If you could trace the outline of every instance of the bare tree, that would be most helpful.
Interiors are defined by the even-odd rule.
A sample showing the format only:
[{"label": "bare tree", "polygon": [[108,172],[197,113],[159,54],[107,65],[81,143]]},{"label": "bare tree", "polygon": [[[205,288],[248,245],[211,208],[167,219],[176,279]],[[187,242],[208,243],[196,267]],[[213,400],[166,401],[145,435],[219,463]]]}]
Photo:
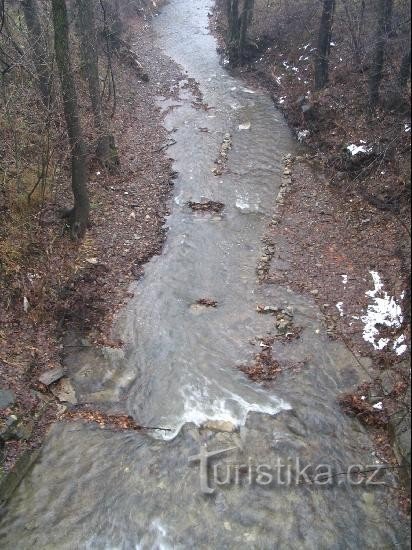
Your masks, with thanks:
[{"label": "bare tree", "polygon": [[48,59],[48,50],[46,37],[41,25],[36,0],[22,0],[21,4],[28,33],[30,45],[33,53],[33,60],[35,67],[39,84],[39,88],[42,100],[47,109],[49,106],[51,97],[50,88],[50,73]]},{"label": "bare tree", "polygon": [[391,10],[388,10],[388,0],[377,0],[376,6],[377,14],[377,22],[376,33],[373,56],[369,79],[369,106],[372,111],[376,107],[379,101],[379,92],[383,74],[385,50],[388,26],[387,17],[392,15]]},{"label": "bare tree", "polygon": [[56,59],[59,72],[64,107],[64,111],[72,157],[72,189],[74,197],[74,207],[67,216],[70,222],[72,238],[81,238],[87,229],[90,207],[87,186],[86,151],[80,123],[77,97],[70,57],[69,38],[69,30],[66,0],[51,0],[54,30],[54,40]]},{"label": "bare tree", "polygon": [[240,31],[239,3],[239,0],[226,0],[227,4],[226,9],[227,9],[228,29],[228,51],[229,59],[232,65],[236,65],[238,60],[238,50]]},{"label": "bare tree", "polygon": [[238,54],[240,64],[243,64],[245,61],[245,50],[247,42],[248,28],[252,20],[253,14],[254,4],[254,0],[244,0],[243,8],[242,13],[240,19],[240,26]]},{"label": "bare tree", "polygon": [[108,34],[107,38],[113,50],[117,50],[120,48],[122,40],[122,34],[123,28],[121,16],[120,0],[100,0],[101,5],[106,14],[106,25],[105,29]]},{"label": "bare tree", "polygon": [[360,69],[362,64],[362,44],[361,37],[363,29],[364,17],[365,10],[366,6],[364,0],[361,3],[358,17],[354,16],[349,4],[348,0],[342,0],[347,21],[347,28],[349,33],[351,37],[352,49],[353,49],[354,61],[358,69]]},{"label": "bare tree", "polygon": [[97,36],[95,10],[95,4],[94,0],[77,0],[78,25],[82,55],[82,58],[85,64],[85,75],[87,79],[91,104],[94,118],[95,127],[98,133],[97,156],[104,165],[109,168],[112,167],[114,159],[114,138],[109,132],[108,124],[102,106],[100,85],[99,66]]},{"label": "bare tree", "polygon": [[411,75],[411,49],[404,55],[402,59],[398,77],[398,84],[401,90],[404,90],[406,87],[409,79]]},{"label": "bare tree", "polygon": [[319,90],[323,88],[327,85],[329,78],[329,65],[330,45],[332,34],[333,20],[336,4],[336,0],[323,0],[323,10],[319,29],[318,42],[315,63],[315,89]]},{"label": "bare tree", "polygon": [[245,61],[245,51],[247,43],[248,29],[253,17],[254,4],[254,0],[243,0],[242,5],[239,5],[239,0],[226,0],[226,7],[228,23],[228,49],[229,59],[232,65],[243,64]]}]

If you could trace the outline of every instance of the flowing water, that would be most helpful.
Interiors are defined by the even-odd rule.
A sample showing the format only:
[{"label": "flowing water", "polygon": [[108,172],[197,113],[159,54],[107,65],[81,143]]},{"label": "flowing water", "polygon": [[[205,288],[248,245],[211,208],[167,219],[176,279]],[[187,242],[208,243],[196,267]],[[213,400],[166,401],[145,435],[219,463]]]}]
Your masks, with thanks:
[{"label": "flowing water", "polygon": [[[125,351],[85,349],[69,355],[66,362],[80,402],[96,403],[110,411],[126,411],[144,425],[169,428],[146,433],[117,433],[79,424],[54,425],[38,460],[13,497],[1,524],[2,548],[78,549],[243,548],[320,549],[407,548],[407,531],[388,486],[351,486],[344,475],[331,484],[289,483],[279,463],[290,464],[293,477],[299,465],[329,465],[339,474],[353,464],[370,465],[378,463],[370,438],[359,423],[341,414],[335,397],[367,376],[345,347],[327,338],[320,313],[312,302],[282,286],[256,284],[256,269],[263,231],[269,221],[283,172],[282,155],[294,151],[295,146],[287,126],[267,95],[229,76],[219,63],[215,42],[207,30],[211,0],[172,0],[155,22],[158,40],[168,54],[198,81],[209,110],[195,108],[190,90],[182,84],[178,101],[159,99],[159,105],[169,108],[165,123],[178,143],[171,150],[178,173],[164,254],[150,261],[144,278],[134,286],[135,296],[118,321],[116,332],[126,343]],[[249,381],[236,366],[249,362],[258,349],[250,342],[275,333],[273,316],[257,314],[257,304],[294,308],[294,323],[304,328],[300,340],[275,344],[274,354],[279,360],[305,364],[302,369],[285,372],[271,386],[262,387]],[[200,489],[200,463],[189,459],[201,450],[229,450],[209,461],[219,467],[219,480],[209,471],[210,495]],[[195,214],[185,204],[206,198],[226,204],[222,214]],[[226,169],[220,177],[212,173],[223,141],[229,133],[233,142]],[[200,297],[218,300],[218,308],[205,308],[194,305]],[[287,258],[278,259],[279,268],[287,268]],[[273,472],[272,482],[258,472]],[[384,476],[388,485],[396,480],[390,475]],[[229,468],[230,482],[222,484]]]}]

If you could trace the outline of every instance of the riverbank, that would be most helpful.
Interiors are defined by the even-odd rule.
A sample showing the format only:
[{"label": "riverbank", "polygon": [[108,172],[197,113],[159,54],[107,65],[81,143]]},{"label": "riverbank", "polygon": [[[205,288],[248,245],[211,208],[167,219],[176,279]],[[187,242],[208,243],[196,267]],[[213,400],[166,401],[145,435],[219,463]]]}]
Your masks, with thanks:
[{"label": "riverbank", "polygon": [[[112,319],[129,298],[129,284],[141,276],[146,262],[161,251],[165,236],[164,224],[174,176],[167,150],[170,139],[162,124],[163,116],[156,104],[156,97],[172,97],[180,79],[179,68],[155,46],[148,12],[129,20],[131,35],[139,38],[131,46],[149,79],[142,82],[139,73],[117,60],[114,67],[117,103],[112,125],[121,164],[115,173],[107,173],[91,162],[89,181],[92,209],[91,227],[81,245],[71,242],[57,211],[69,203],[69,165],[63,165],[58,172],[54,189],[39,208],[33,207],[22,231],[11,208],[6,212],[2,222],[8,248],[15,250],[12,292],[4,292],[1,297],[0,368],[0,421],[2,441],[0,471],[10,472],[19,458],[40,446],[50,425],[65,412],[67,401],[75,403],[74,392],[61,369],[62,337],[65,332],[72,331],[85,337],[96,346],[120,346],[121,342],[111,340]],[[93,139],[89,125],[85,133],[91,143]],[[6,251],[2,246],[3,261]],[[57,382],[46,383],[55,378]]]},{"label": "riverbank", "polygon": [[[232,70],[234,75],[269,92],[277,108],[283,113],[296,137],[303,145],[301,155],[287,159],[284,174],[284,191],[277,205],[275,217],[264,238],[264,253],[257,270],[261,282],[284,285],[315,300],[324,315],[324,322],[330,336],[343,342],[359,363],[366,365],[364,383],[353,388],[353,393],[341,397],[342,406],[347,413],[357,417],[373,430],[379,455],[384,460],[410,468],[410,286],[409,177],[410,121],[406,111],[380,112],[374,121],[368,120],[359,101],[355,99],[356,87],[350,78],[341,78],[346,68],[341,66],[332,73],[334,87],[317,94],[312,90],[313,62],[307,42],[285,49],[273,44],[251,57],[247,66]],[[210,20],[223,60],[225,60],[225,19],[221,2],[217,2]],[[352,156],[346,147],[363,143],[371,145],[377,153],[372,156]],[[335,46],[332,56],[340,58],[346,55]],[[254,27],[254,33],[259,34],[259,20]],[[388,440],[394,446],[388,453]]]}]

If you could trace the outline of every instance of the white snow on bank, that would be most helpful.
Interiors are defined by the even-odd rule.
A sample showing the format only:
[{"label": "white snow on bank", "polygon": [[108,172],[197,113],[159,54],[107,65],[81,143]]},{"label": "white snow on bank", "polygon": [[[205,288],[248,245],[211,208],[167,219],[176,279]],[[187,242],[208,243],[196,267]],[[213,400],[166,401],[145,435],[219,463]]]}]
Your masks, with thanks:
[{"label": "white snow on bank", "polygon": [[344,317],[343,304],[343,302],[340,302],[336,304],[336,307],[340,313],[340,316],[343,317]]},{"label": "white snow on bank", "polygon": [[[386,348],[390,342],[390,338],[380,338],[379,326],[391,328],[400,328],[404,320],[401,306],[394,297],[389,296],[383,289],[384,286],[378,273],[374,271],[370,271],[374,284],[375,288],[365,293],[372,299],[372,303],[368,306],[366,314],[360,318],[364,324],[363,336],[364,340],[372,344],[375,350],[382,350]],[[403,343],[405,339],[399,338],[394,343],[393,350],[399,355],[405,352],[407,348]],[[402,301],[404,297],[404,292],[401,296]]]},{"label": "white snow on bank", "polygon": [[411,124],[404,123],[406,124],[404,125],[405,131],[406,133],[410,133],[411,131]]},{"label": "white snow on bank", "polygon": [[407,345],[403,342],[407,341],[405,335],[402,335],[394,342],[393,349],[397,354],[399,356],[403,354],[407,351]]},{"label": "white snow on bank", "polygon": [[341,274],[342,280],[342,282],[345,287],[348,283],[348,275],[344,274],[342,276]]},{"label": "white snow on bank", "polygon": [[351,153],[352,156],[355,156],[360,153],[370,153],[372,149],[367,147],[364,145],[360,145],[358,146],[354,144],[351,144],[347,146],[347,150]]},{"label": "white snow on bank", "polygon": [[299,131],[297,135],[297,138],[299,142],[303,142],[310,134],[310,131],[308,130],[301,130],[303,131]]}]

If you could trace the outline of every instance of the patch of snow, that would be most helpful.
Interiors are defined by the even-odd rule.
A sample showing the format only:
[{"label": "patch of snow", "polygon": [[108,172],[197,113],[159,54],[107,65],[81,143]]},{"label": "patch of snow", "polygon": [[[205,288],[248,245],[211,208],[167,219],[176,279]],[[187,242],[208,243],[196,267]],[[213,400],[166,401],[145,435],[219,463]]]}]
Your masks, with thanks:
[{"label": "patch of snow", "polygon": [[411,124],[405,123],[404,128],[406,133],[410,133],[411,131]]},{"label": "patch of snow", "polygon": [[348,283],[348,275],[343,274],[342,276],[341,274],[343,285],[345,285],[345,287]]},{"label": "patch of snow", "polygon": [[[375,286],[374,290],[366,292],[366,295],[374,301],[368,306],[366,314],[360,318],[364,324],[363,337],[365,341],[371,343],[375,350],[383,350],[390,342],[390,338],[379,338],[379,330],[377,327],[382,326],[390,328],[400,328],[404,319],[401,306],[397,302],[395,298],[388,295],[383,289],[384,286],[378,273],[374,271],[370,271]],[[404,297],[404,292],[401,296],[401,301]]]},{"label": "patch of snow", "polygon": [[299,131],[297,135],[297,138],[299,142],[303,142],[310,134],[310,131],[308,130],[301,130],[303,131]]},{"label": "patch of snow", "polygon": [[336,305],[336,307],[340,313],[340,316],[343,317],[344,317],[343,304],[343,302],[338,302]]},{"label": "patch of snow", "polygon": [[242,91],[245,93],[251,94],[255,94],[256,92],[250,89],[246,88],[242,88]]},{"label": "patch of snow", "polygon": [[361,400],[363,401],[366,400],[366,396],[361,396]]},{"label": "patch of snow", "polygon": [[347,150],[350,152],[352,156],[355,156],[360,153],[370,153],[372,149],[367,147],[364,145],[362,145],[358,146],[354,144],[351,144],[347,146]]},{"label": "patch of snow", "polygon": [[282,76],[277,76],[275,79],[278,85],[282,84],[281,83]]},{"label": "patch of snow", "polygon": [[405,335],[402,335],[394,342],[393,349],[396,353],[398,356],[403,355],[407,350],[408,349],[406,344],[404,343],[406,339]]},{"label": "patch of snow", "polygon": [[287,96],[282,96],[284,97],[280,97],[278,101],[279,104],[284,104],[286,97]]},{"label": "patch of snow", "polygon": [[379,410],[383,410],[383,403],[381,402],[379,402],[374,405],[373,406],[374,409]]},{"label": "patch of snow", "polygon": [[399,356],[404,354],[408,350],[407,345],[400,345],[396,350],[396,354]]},{"label": "patch of snow", "polygon": [[244,123],[239,125],[239,130],[249,130],[251,127],[251,123],[249,122]]}]

